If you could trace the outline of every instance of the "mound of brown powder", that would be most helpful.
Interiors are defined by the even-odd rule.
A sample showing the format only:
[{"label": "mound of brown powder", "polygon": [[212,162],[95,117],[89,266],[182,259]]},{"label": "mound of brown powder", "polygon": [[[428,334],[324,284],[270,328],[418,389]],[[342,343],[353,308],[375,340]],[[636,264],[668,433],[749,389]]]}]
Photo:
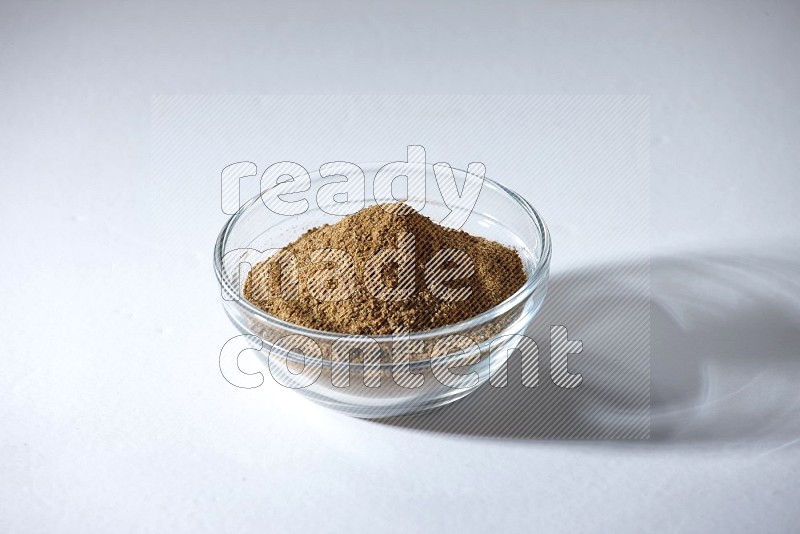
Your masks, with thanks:
[{"label": "mound of brown powder", "polygon": [[244,285],[244,297],[259,308],[283,320],[314,329],[346,334],[381,335],[405,331],[421,331],[444,326],[468,319],[497,305],[517,291],[528,279],[518,253],[498,243],[438,225],[404,204],[391,204],[366,208],[337,222],[310,230],[276,254],[253,267]]}]

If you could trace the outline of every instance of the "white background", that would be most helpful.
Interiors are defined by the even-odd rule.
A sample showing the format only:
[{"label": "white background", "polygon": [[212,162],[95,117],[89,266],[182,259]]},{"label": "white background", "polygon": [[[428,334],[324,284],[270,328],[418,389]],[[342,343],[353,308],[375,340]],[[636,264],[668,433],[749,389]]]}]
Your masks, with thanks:
[{"label": "white background", "polygon": [[[0,530],[11,532],[428,531],[461,531],[792,532],[795,528],[800,437],[798,239],[800,91],[800,8],[789,2],[566,2],[511,4],[402,3],[380,8],[365,3],[92,3],[19,2],[0,4],[0,152],[3,273],[0,314]],[[653,439],[646,442],[572,442],[469,435],[353,420],[314,406],[273,384],[251,391],[234,389],[220,376],[216,360],[221,343],[235,333],[222,312],[210,262],[212,243],[224,217],[218,210],[217,167],[200,176],[176,170],[173,184],[156,184],[150,172],[150,108],[152,94],[360,93],[647,94],[651,104],[651,224],[653,312]],[[538,184],[550,192],[538,206],[553,224],[553,240],[561,250],[579,251],[591,238],[604,240],[603,255],[554,259],[554,275],[578,268],[607,269],[608,262],[628,254],[624,227],[609,229],[586,215],[591,200],[556,195],[554,184]],[[497,177],[527,197],[537,197],[537,184],[516,174]],[[325,144],[325,131],[308,138]],[[332,143],[331,158],[345,158]],[[436,159],[450,159],[441,146]]]}]

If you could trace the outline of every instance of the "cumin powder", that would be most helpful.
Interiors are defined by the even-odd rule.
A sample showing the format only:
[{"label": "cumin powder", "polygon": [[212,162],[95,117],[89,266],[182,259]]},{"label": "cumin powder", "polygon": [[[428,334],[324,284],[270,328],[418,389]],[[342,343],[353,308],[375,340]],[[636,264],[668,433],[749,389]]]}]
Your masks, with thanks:
[{"label": "cumin powder", "polygon": [[345,334],[378,335],[429,330],[463,321],[490,309],[514,294],[528,279],[517,251],[500,244],[462,231],[441,226],[404,204],[385,204],[368,207],[333,224],[312,229],[266,260],[253,266],[245,282],[243,292],[246,299],[266,312],[283,320],[313,329]]}]

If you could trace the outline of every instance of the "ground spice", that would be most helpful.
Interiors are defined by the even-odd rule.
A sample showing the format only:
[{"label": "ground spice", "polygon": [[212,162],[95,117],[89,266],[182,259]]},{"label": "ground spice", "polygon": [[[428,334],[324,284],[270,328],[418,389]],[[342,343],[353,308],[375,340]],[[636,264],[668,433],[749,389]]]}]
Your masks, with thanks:
[{"label": "ground spice", "polygon": [[333,224],[312,229],[265,261],[254,265],[246,280],[243,293],[246,299],[266,312],[286,321],[314,329],[346,334],[375,335],[422,331],[452,324],[468,319],[497,305],[517,291],[526,282],[527,276],[518,252],[498,243],[457,230],[441,226],[403,204],[385,204],[368,207]]}]

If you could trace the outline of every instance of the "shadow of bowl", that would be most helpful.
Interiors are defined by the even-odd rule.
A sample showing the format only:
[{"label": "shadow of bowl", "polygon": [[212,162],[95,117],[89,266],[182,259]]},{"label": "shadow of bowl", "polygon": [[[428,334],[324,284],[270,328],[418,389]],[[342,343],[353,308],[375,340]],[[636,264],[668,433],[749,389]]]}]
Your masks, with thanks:
[{"label": "shadow of bowl", "polygon": [[[774,448],[794,443],[800,433],[800,391],[795,382],[800,373],[800,256],[792,251],[781,251],[770,255],[726,254],[660,258],[599,266],[552,275],[549,296],[528,335],[538,343],[541,381],[536,389],[522,386],[519,358],[509,357],[507,388],[485,386],[460,402],[430,414],[387,420],[382,424],[454,435],[514,439],[623,439],[650,438],[652,442],[762,442]],[[581,373],[584,381],[575,389],[558,388],[549,379],[549,325],[566,325],[570,339],[582,340],[583,352],[568,356],[570,373]]]}]

